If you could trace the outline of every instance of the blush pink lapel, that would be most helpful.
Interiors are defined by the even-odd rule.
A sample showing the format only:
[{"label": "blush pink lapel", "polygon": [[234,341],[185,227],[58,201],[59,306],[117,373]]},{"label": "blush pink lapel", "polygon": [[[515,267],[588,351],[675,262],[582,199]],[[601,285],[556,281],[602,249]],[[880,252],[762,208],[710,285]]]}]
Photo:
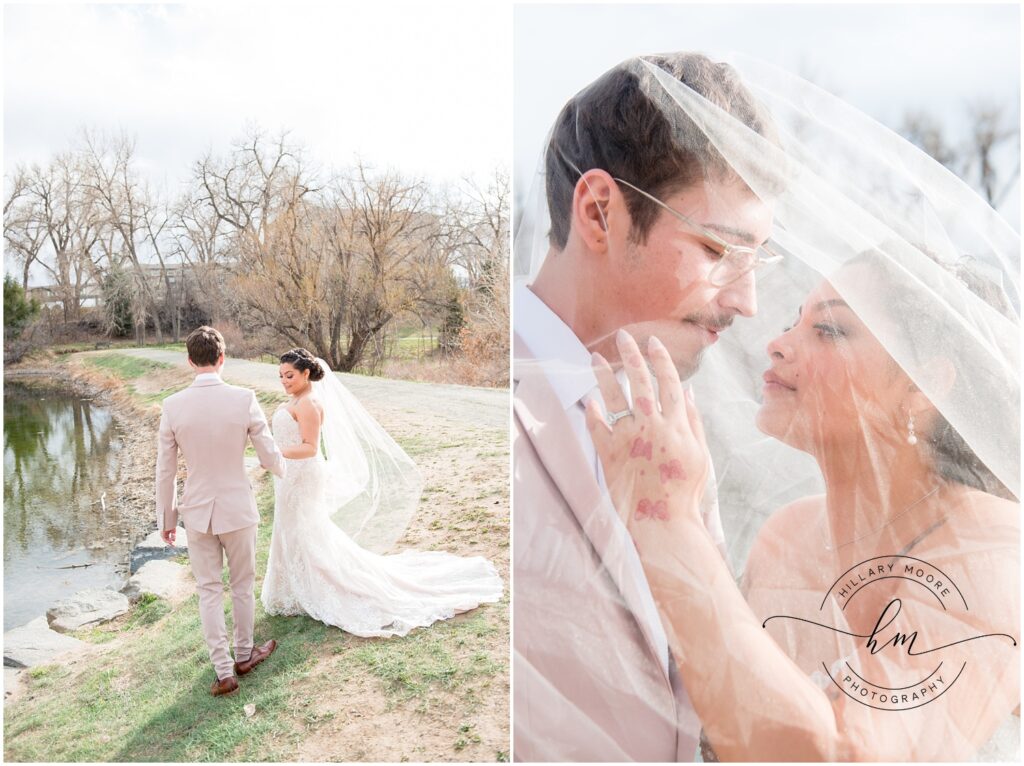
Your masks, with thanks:
[{"label": "blush pink lapel", "polygon": [[633,568],[628,566],[626,554],[635,547],[624,526],[614,520],[614,508],[601,508],[612,503],[598,484],[561,405],[540,367],[518,334],[514,339],[515,358],[513,408],[525,434],[538,454],[546,471],[572,511],[583,533],[590,543],[621,594],[640,628],[659,667],[663,667],[647,620],[640,619],[643,583],[637,581]]}]

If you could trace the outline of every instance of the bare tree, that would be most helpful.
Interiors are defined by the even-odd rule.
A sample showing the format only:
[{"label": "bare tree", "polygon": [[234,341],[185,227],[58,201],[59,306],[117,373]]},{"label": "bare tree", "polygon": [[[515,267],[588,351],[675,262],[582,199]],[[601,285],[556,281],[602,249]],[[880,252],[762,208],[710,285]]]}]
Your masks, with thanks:
[{"label": "bare tree", "polygon": [[46,227],[39,212],[38,203],[31,193],[30,171],[20,165],[16,170],[12,179],[10,191],[4,202],[4,238],[10,252],[16,262],[20,262],[22,270],[21,288],[27,291],[30,274],[33,265],[40,256],[47,240]]},{"label": "bare tree", "polygon": [[920,148],[980,191],[991,206],[999,207],[1019,177],[1020,169],[1020,156],[1017,150],[1013,170],[1001,176],[994,158],[998,151],[1012,147],[1019,132],[1019,125],[1014,124],[1006,108],[1002,105],[987,103],[977,103],[967,108],[968,126],[967,138],[958,145],[950,143],[942,126],[933,116],[923,111],[916,111],[906,114],[900,132]]},{"label": "bare tree", "polygon": [[344,234],[335,250],[336,261],[344,277],[337,283],[345,292],[335,296],[345,307],[346,350],[336,357],[338,366],[345,370],[353,369],[363,357],[369,343],[378,341],[389,324],[401,313],[413,311],[426,299],[429,291],[425,291],[424,272],[436,274],[436,251],[433,246],[438,224],[436,213],[430,209],[427,185],[419,180],[411,180],[393,171],[374,173],[361,160],[347,176],[337,180],[335,185],[334,210],[338,224],[337,231]]},{"label": "bare tree", "polygon": [[93,210],[83,192],[81,167],[77,157],[68,152],[56,157],[44,167],[18,168],[15,186],[19,193],[5,204],[5,238],[22,267],[22,287],[27,289],[33,266],[38,265],[52,279],[51,293],[61,304],[64,323],[80,318],[84,292],[89,285],[95,284],[96,270],[96,246],[99,232]]},{"label": "bare tree", "polygon": [[85,182],[106,236],[100,239],[111,264],[126,264],[133,278],[132,312],[135,324],[137,342],[144,345],[147,321],[152,318],[158,344],[164,341],[159,310],[161,300],[146,267],[155,265],[158,283],[163,282],[166,298],[173,294],[164,251],[164,233],[168,223],[167,211],[149,187],[139,178],[134,164],[135,140],[124,134],[112,135],[83,131],[81,155],[84,163]]},{"label": "bare tree", "polygon": [[453,262],[466,276],[466,287],[462,300],[465,307],[466,323],[459,340],[464,360],[464,374],[476,382],[498,385],[507,384],[507,363],[509,352],[510,314],[509,235],[510,209],[510,186],[507,173],[498,169],[485,189],[471,183],[450,220],[451,242],[455,255]]},{"label": "bare tree", "polygon": [[[1005,106],[988,103],[980,103],[972,106],[969,111],[971,127],[970,143],[966,155],[966,169],[977,174],[977,182],[991,206],[996,207],[1019,174],[1020,166],[1020,158],[1018,151],[1016,168],[1009,179],[999,179],[997,170],[993,162],[993,155],[1003,144],[1019,136],[1019,126],[1008,125]],[[1001,182],[1005,191],[998,189]]]},{"label": "bare tree", "polygon": [[180,250],[188,253],[191,262],[202,269],[219,265],[231,271],[230,290],[240,312],[244,313],[251,326],[269,328],[294,345],[310,345],[323,352],[331,326],[337,324],[328,301],[331,274],[326,264],[324,215],[314,173],[305,167],[300,150],[291,144],[286,133],[272,137],[255,128],[237,142],[226,157],[207,155],[194,166],[195,195],[179,209]]},{"label": "bare tree", "polygon": [[942,127],[930,113],[919,110],[909,112],[905,115],[900,130],[902,135],[943,165],[947,167],[955,173],[959,172],[962,161],[957,152],[952,146],[948,144]]},{"label": "bare tree", "polygon": [[[64,307],[64,324],[79,317],[85,291],[93,286],[103,298],[108,332],[126,333],[133,324],[137,341],[144,344],[150,322],[160,343],[167,327],[178,339],[184,319],[210,321],[233,320],[261,349],[274,338],[312,349],[338,369],[376,368],[401,322],[417,316],[424,327],[442,325],[453,304],[470,319],[476,349],[501,355],[508,344],[508,178],[499,172],[486,187],[470,184],[444,198],[425,182],[391,170],[378,172],[361,161],[325,183],[285,132],[275,136],[253,127],[223,155],[207,154],[195,163],[191,188],[171,205],[142,180],[134,140],[125,135],[83,130],[73,150],[54,158],[46,167],[19,168],[9,179],[4,205],[5,239],[26,287],[37,268],[48,274]],[[461,320],[452,335],[458,345]]]}]

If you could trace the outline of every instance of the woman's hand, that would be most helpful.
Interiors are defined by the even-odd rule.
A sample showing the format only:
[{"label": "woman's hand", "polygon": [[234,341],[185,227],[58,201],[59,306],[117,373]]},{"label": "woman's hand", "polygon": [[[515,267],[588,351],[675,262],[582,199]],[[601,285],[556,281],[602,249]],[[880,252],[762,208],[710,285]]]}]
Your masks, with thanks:
[{"label": "woman's hand", "polygon": [[[663,344],[652,336],[648,345],[648,355],[658,382],[658,396],[656,401],[650,372],[634,339],[625,330],[619,330],[617,344],[630,385],[633,399],[632,415],[621,418],[611,427],[596,401],[591,400],[586,407],[587,425],[603,466],[607,485],[613,501],[642,554],[655,555],[661,546],[677,547],[678,543],[667,531],[676,522],[700,518],[699,508],[709,470],[709,461],[703,428],[691,394],[683,391],[676,368]],[[605,404],[610,414],[627,410],[627,402],[610,366],[604,358],[596,353],[593,358],[594,369]]]}]

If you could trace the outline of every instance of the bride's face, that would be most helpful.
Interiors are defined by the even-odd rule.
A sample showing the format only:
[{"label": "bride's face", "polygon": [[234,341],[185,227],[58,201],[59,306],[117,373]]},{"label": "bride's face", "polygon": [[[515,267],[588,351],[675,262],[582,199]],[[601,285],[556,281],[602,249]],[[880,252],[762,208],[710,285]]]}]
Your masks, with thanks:
[{"label": "bride's face", "polygon": [[764,374],[763,401],[756,420],[759,429],[793,447],[816,455],[822,448],[838,448],[856,441],[886,442],[907,437],[906,415],[902,408],[910,381],[877,339],[829,283],[825,282],[810,294],[800,309],[793,325],[767,345],[771,366]]},{"label": "bride's face", "polygon": [[285,362],[280,365],[279,372],[279,377],[286,393],[291,396],[298,395],[310,385],[309,380],[309,370],[299,370],[289,363]]}]

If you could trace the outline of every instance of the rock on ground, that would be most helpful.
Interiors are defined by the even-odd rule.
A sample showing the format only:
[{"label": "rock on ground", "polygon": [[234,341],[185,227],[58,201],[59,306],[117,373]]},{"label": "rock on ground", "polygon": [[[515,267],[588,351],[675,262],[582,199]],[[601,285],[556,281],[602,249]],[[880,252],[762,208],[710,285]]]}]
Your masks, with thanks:
[{"label": "rock on ground", "polygon": [[139,600],[143,595],[148,593],[175,603],[188,597],[193,590],[188,568],[174,562],[162,560],[154,560],[146,563],[131,577],[126,585],[121,591],[133,603]]},{"label": "rock on ground", "polygon": [[62,633],[74,631],[86,626],[96,625],[110,620],[129,611],[130,605],[128,599],[124,594],[108,589],[85,589],[66,599],[60,600],[48,610],[46,615],[50,628]]},{"label": "rock on ground", "polygon": [[170,559],[182,555],[188,555],[188,542],[187,533],[184,527],[178,526],[177,530],[175,546],[171,547],[165,544],[162,539],[160,530],[155,530],[151,533],[131,551],[130,560],[130,573],[134,574],[149,562]]},{"label": "rock on ground", "polygon": [[63,635],[49,628],[46,617],[41,616],[24,625],[6,632],[3,637],[4,663],[5,667],[25,668],[47,663],[55,656],[62,653],[85,647],[86,643],[72,637]]}]

